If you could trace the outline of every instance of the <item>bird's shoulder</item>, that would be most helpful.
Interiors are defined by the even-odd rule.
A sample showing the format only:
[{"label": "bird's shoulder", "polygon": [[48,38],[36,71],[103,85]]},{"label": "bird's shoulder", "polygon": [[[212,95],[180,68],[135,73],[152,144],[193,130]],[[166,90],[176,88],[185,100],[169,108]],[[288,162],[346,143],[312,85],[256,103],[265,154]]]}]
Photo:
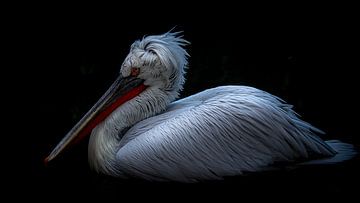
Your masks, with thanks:
[{"label": "bird's shoulder", "polygon": [[205,100],[210,99],[214,97],[217,97],[232,94],[242,95],[246,95],[264,93],[264,92],[257,88],[248,86],[232,85],[229,85],[225,86],[220,86],[204,90],[200,92],[185,98],[184,98],[179,101],[198,100]]},{"label": "bird's shoulder", "polygon": [[246,86],[229,85],[227,86],[220,86],[202,91],[198,93],[185,98],[179,100],[173,103],[174,107],[172,108],[180,108],[178,106],[188,105],[199,106],[199,105],[216,106],[227,107],[238,106],[242,104],[249,107],[254,106],[274,105],[275,106],[287,106],[284,101],[280,98],[267,92],[254,87]]}]

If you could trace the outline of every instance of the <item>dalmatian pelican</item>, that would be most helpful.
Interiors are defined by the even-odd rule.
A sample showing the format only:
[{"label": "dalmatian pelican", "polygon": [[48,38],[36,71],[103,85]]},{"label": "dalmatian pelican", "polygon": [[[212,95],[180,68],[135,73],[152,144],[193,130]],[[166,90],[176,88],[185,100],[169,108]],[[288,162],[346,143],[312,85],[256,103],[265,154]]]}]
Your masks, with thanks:
[{"label": "dalmatian pelican", "polygon": [[47,162],[53,159],[70,144],[90,134],[88,150],[89,165],[94,171],[121,178],[137,178],[155,181],[197,182],[203,180],[218,180],[228,176],[242,175],[247,172],[256,172],[265,170],[279,163],[314,163],[319,164],[340,162],[351,158],[356,153],[352,145],[336,140],[324,141],[319,136],[323,132],[300,119],[289,104],[267,92],[248,86],[222,86],[206,90],[191,96],[176,101],[185,81],[185,73],[188,66],[188,54],[185,47],[189,42],[184,39],[180,32],[168,32],[161,35],[147,36],[133,43],[121,67],[119,76],[109,89],[79,122],[68,133],[45,160]]}]

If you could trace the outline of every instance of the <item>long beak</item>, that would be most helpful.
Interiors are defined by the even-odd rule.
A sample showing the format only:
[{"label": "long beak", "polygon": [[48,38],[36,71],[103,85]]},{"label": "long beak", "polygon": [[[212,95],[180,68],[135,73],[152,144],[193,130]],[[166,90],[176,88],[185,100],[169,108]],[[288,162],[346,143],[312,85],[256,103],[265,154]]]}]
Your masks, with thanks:
[{"label": "long beak", "polygon": [[93,129],[107,117],[117,108],[124,103],[135,97],[141,93],[147,87],[143,84],[143,80],[130,76],[125,78],[120,75],[112,85],[107,91],[99,100],[85,115],[70,131],[59,143],[45,160],[44,159],[45,164],[53,159],[61,152],[71,143],[73,143],[82,139],[86,136],[90,134]]}]

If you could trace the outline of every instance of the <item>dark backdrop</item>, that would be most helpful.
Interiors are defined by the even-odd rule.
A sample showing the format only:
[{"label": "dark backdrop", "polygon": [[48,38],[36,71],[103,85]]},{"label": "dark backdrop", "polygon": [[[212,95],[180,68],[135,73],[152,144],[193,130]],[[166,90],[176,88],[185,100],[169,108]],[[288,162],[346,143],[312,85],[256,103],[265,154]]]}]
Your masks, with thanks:
[{"label": "dark backdrop", "polygon": [[350,196],[356,194],[357,188],[350,184],[359,182],[357,171],[359,167],[357,159],[336,166],[306,167],[297,169],[230,178],[220,182],[207,182],[199,184],[149,183],[130,180],[118,180],[96,174],[89,170],[87,163],[87,140],[67,151],[45,168],[42,161],[60,140],[105,91],[116,77],[122,62],[132,42],[146,35],[161,34],[176,26],[175,30],[183,31],[184,37],[192,44],[186,48],[191,56],[186,84],[181,98],[212,87],[230,84],[253,86],[265,90],[282,98],[294,105],[294,109],[307,121],[327,132],[325,139],[338,139],[360,145],[357,128],[358,103],[357,97],[358,39],[354,12],[334,6],[329,11],[324,7],[296,10],[292,7],[278,11],[254,9],[250,11],[245,8],[216,6],[212,9],[191,9],[186,6],[179,6],[177,11],[156,9],[146,13],[146,7],[138,10],[124,6],[117,11],[92,10],[84,14],[80,11],[87,10],[81,7],[72,11],[48,9],[25,16],[21,20],[21,28],[17,36],[25,46],[19,50],[26,56],[20,60],[24,62],[18,74],[23,82],[22,95],[26,96],[26,106],[21,105],[21,110],[30,110],[22,120],[26,123],[20,130],[25,127],[25,133],[21,133],[20,139],[28,147],[24,153],[29,158],[24,165],[29,166],[29,179],[20,180],[22,186],[33,197],[41,198],[43,194],[55,198],[73,196],[81,198],[112,198],[120,200],[125,196],[138,198],[147,193],[148,197],[161,198],[165,192],[172,194],[176,197],[188,194],[198,194],[202,197],[214,196],[231,197],[253,196],[280,197],[289,193],[295,197],[311,195],[326,196]]}]

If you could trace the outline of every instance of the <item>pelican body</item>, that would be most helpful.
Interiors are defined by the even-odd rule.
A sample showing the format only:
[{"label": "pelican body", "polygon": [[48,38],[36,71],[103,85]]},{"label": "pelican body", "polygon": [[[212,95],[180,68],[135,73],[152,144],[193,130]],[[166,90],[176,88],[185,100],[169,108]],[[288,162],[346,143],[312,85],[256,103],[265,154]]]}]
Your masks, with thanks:
[{"label": "pelican body", "polygon": [[349,159],[355,154],[352,145],[336,141],[323,141],[318,135],[323,132],[299,118],[289,105],[279,98],[256,88],[244,86],[223,86],[210,89],[176,101],[185,81],[184,77],[187,66],[188,55],[184,47],[189,43],[176,33],[169,32],[161,35],[148,36],[133,43],[130,52],[122,64],[118,79],[95,105],[63,139],[45,161],[51,161],[69,144],[90,134],[88,153],[89,165],[95,171],[117,177],[126,178],[131,177],[159,181],[167,181],[194,182],[202,180],[215,180],[250,172],[262,171],[274,167],[278,163],[332,163]]}]

